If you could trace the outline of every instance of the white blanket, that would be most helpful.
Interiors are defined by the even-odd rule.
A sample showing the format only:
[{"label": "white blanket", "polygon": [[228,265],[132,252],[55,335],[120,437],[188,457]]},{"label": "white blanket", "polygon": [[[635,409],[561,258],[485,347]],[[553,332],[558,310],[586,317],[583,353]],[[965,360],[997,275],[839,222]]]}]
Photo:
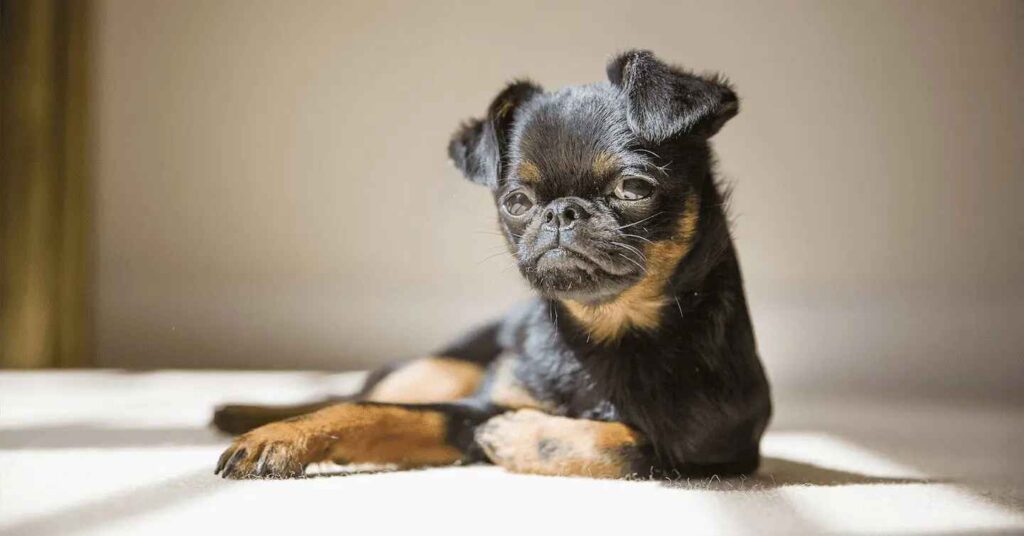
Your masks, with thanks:
[{"label": "white blanket", "polygon": [[358,472],[338,466],[314,468],[325,475],[290,481],[226,481],[212,475],[215,461],[229,439],[206,428],[213,405],[229,401],[289,403],[348,391],[359,381],[360,374],[217,372],[97,372],[0,372],[0,534],[281,534],[291,536],[311,534],[595,534],[994,533],[1024,533],[1024,408],[872,399],[844,399],[777,394],[776,417],[763,443],[764,469],[754,477],[733,480],[649,481],[608,481],[516,475],[488,466],[455,467],[405,472]]}]

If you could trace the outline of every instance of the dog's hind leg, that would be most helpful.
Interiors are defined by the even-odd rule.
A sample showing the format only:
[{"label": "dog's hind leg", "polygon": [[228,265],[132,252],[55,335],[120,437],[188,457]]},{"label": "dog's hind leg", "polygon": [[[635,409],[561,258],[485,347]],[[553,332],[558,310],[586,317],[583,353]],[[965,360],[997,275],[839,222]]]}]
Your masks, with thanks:
[{"label": "dog's hind leg", "polygon": [[306,414],[339,402],[363,400],[381,402],[412,403],[438,403],[466,398],[475,392],[483,379],[485,368],[501,353],[497,339],[498,322],[481,327],[468,333],[432,356],[392,364],[372,372],[357,393],[342,397],[333,397],[309,403],[285,406],[274,406],[231,404],[218,407],[215,411],[212,423],[218,430],[237,435],[270,423]]}]

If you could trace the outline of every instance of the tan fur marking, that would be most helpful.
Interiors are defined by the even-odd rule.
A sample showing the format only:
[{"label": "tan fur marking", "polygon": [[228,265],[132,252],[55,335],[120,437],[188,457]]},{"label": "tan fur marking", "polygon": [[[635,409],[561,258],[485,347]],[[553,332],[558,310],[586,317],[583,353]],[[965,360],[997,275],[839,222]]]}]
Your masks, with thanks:
[{"label": "tan fur marking", "polygon": [[616,340],[630,328],[654,330],[660,323],[660,312],[667,299],[664,294],[665,286],[679,262],[690,250],[698,225],[700,202],[697,194],[691,194],[686,201],[683,214],[678,223],[676,232],[671,238],[645,246],[646,264],[647,273],[639,282],[626,290],[612,302],[598,305],[589,305],[570,300],[562,301],[568,310],[588,331],[592,338],[599,342],[610,342]]},{"label": "tan fur marking", "polygon": [[495,463],[511,471],[523,473],[601,478],[620,478],[628,476],[631,469],[625,450],[643,443],[642,436],[624,424],[577,419],[549,415],[533,410],[522,410],[492,418],[478,431],[477,439],[490,459]]},{"label": "tan fur marking", "polygon": [[541,174],[540,170],[536,164],[528,160],[522,160],[518,166],[518,175],[521,180],[528,183],[535,183],[541,181]]},{"label": "tan fur marking", "polygon": [[367,393],[366,399],[372,401],[402,403],[428,403],[450,401],[465,397],[473,393],[478,387],[483,376],[483,368],[473,363],[445,357],[428,357],[415,360],[402,366],[388,374]]},{"label": "tan fur marking", "polygon": [[459,450],[447,444],[445,417],[440,413],[432,411],[417,411],[394,407],[351,404],[338,404],[296,419],[274,423],[258,428],[235,439],[236,447],[247,449],[252,464],[260,452],[273,446],[299,468],[318,461],[334,460],[349,463],[397,464],[403,466],[439,465],[454,463],[462,458]]},{"label": "tan fur marking", "polygon": [[446,419],[441,413],[430,411],[419,411],[383,406],[340,405],[323,410],[321,426],[329,430],[331,436],[338,438],[330,445],[326,459],[353,463],[392,463],[405,466],[440,465],[454,463],[462,458],[460,451],[446,443]]},{"label": "tan fur marking", "polygon": [[604,151],[602,151],[594,158],[592,166],[592,170],[595,176],[600,177],[606,176],[618,171],[620,167],[620,162],[618,158],[612,154]]},{"label": "tan fur marking", "polygon": [[514,409],[525,408],[548,409],[548,405],[538,400],[529,393],[526,388],[522,386],[514,375],[515,358],[511,356],[501,356],[494,364],[494,377],[488,395],[489,400],[494,404]]}]

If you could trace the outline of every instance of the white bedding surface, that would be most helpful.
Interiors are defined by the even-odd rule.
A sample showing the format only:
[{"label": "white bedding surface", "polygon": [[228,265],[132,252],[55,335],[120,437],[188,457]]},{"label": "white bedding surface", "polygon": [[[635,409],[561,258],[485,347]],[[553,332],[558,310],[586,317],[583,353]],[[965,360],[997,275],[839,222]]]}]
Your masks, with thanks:
[{"label": "white bedding surface", "polygon": [[350,390],[362,375],[270,372],[0,372],[0,534],[347,534],[597,534],[1024,533],[1024,407],[947,402],[828,398],[777,394],[776,417],[763,443],[765,466],[757,476],[741,480],[645,481],[607,481],[515,475],[487,466],[455,467],[406,472],[360,473],[337,467],[318,468],[327,475],[291,481],[226,481],[212,475],[215,460],[229,439],[206,428],[212,407],[222,402],[295,402]]}]

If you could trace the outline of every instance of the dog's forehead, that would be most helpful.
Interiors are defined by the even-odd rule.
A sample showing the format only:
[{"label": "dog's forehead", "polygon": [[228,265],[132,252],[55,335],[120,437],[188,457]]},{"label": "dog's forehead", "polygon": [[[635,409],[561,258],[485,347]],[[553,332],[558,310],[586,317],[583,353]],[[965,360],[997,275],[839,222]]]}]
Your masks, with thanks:
[{"label": "dog's forehead", "polygon": [[626,120],[625,102],[619,90],[607,83],[572,87],[539,97],[524,107],[517,118],[511,141],[512,170],[521,180],[539,182],[576,182],[590,178],[600,178],[604,171],[622,164],[634,139]]}]

